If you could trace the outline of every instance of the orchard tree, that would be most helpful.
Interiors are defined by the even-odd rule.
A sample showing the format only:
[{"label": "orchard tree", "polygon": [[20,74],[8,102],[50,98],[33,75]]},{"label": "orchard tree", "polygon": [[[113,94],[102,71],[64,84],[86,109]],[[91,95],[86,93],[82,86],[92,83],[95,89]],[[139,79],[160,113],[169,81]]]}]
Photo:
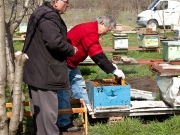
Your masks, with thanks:
[{"label": "orchard tree", "polygon": [[[14,0],[0,0],[0,33],[0,63],[1,61],[0,68],[0,135],[16,135],[18,128],[20,122],[22,122],[24,110],[23,101],[24,103],[24,97],[22,91],[22,84],[23,68],[26,61],[27,59],[28,61],[28,55],[24,54],[19,51],[14,54],[13,41],[13,35],[15,31],[19,25],[22,21],[27,12],[28,8],[32,10],[36,8],[32,8],[35,4],[37,8],[37,6],[43,3],[43,0],[20,0],[22,1]],[[5,90],[7,86],[9,86],[12,98],[12,112],[9,122],[8,119],[6,109],[6,101]],[[6,10],[5,8],[5,4],[9,4],[10,3],[11,5],[11,15],[8,21],[5,21],[5,14]],[[20,6],[22,8],[20,12],[18,14],[17,10]]]},{"label": "orchard tree", "polygon": [[0,29],[1,27],[0,36],[0,62],[1,60],[0,69],[0,120],[1,118],[0,123],[0,129],[3,129],[0,132],[0,134],[6,134],[8,130],[7,125],[6,107],[5,102],[6,102],[5,98],[5,94],[6,78],[6,59],[5,42],[4,34],[5,32],[5,13],[4,8],[3,4],[4,6],[4,1],[0,0]]}]

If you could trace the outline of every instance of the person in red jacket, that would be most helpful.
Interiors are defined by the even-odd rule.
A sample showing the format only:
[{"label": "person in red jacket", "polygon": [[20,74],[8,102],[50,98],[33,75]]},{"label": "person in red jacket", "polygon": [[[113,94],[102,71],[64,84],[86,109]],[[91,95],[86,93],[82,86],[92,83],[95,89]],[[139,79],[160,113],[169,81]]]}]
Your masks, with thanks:
[{"label": "person in red jacket", "polygon": [[[91,57],[91,58],[104,72],[113,74],[124,79],[125,77],[124,73],[111,63],[106,56],[103,51],[102,47],[99,42],[99,39],[101,35],[105,35],[106,34],[115,28],[116,24],[115,20],[109,15],[104,15],[99,17],[93,22],[88,22],[77,25],[71,29],[68,33],[67,38],[68,42],[78,49],[77,53],[73,56],[67,58],[67,62],[69,70],[69,77],[73,95],[74,98],[77,99],[83,98],[86,104],[89,104],[89,101],[88,96],[86,90],[85,82],[78,67],[78,64],[83,61],[89,56]],[[58,118],[58,125],[62,131],[68,131],[70,132],[77,131],[77,128],[68,125],[72,125],[68,114],[64,114],[66,115],[59,115]],[[71,95],[70,91],[65,90],[63,91],[58,91],[59,109],[71,108],[70,107],[69,100]]]}]

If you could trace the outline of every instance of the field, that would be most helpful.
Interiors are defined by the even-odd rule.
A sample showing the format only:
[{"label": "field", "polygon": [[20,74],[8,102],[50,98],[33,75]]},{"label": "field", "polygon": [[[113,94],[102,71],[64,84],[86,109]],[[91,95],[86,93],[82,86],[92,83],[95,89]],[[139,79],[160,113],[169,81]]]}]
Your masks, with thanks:
[{"label": "field", "polygon": [[[117,123],[112,126],[109,121],[105,121],[101,119],[95,120],[94,124],[89,124],[88,128],[89,132],[89,135],[166,135],[164,134],[172,135],[176,135],[180,134],[180,128],[179,130],[180,122],[180,117],[171,115],[165,116],[137,117],[128,117],[123,119],[123,121]],[[159,91],[155,81],[156,75],[152,73],[149,69],[149,65],[118,65],[119,69],[122,69],[126,76],[126,80],[133,88],[150,91],[157,92],[157,96]],[[96,79],[113,78],[113,74],[106,74],[97,66],[80,66],[81,71],[85,79],[89,79],[92,80]],[[137,60],[149,60],[162,59],[162,49],[159,54],[156,50],[154,51],[128,51],[125,53],[120,53],[120,55],[124,55],[128,57],[131,57]],[[23,124],[23,133],[19,131],[19,135],[21,134],[32,135],[32,127],[31,118],[25,118]],[[108,35],[101,37],[100,41],[103,47],[113,47],[112,33],[108,34]],[[129,40],[129,46],[139,46],[137,39],[137,34],[128,34]],[[23,45],[23,41],[15,41],[14,44],[15,51],[22,50]],[[26,101],[29,101],[27,90],[27,86],[23,83],[23,90],[25,93]],[[71,135],[69,134],[78,135],[82,135],[82,131],[72,134],[74,133],[63,133],[63,135]],[[167,33],[168,38],[173,38],[175,32],[171,32]],[[112,58],[112,52],[105,52],[106,56],[110,59]],[[74,123],[79,123],[79,118],[73,118]],[[28,110],[30,108],[25,108]]]}]

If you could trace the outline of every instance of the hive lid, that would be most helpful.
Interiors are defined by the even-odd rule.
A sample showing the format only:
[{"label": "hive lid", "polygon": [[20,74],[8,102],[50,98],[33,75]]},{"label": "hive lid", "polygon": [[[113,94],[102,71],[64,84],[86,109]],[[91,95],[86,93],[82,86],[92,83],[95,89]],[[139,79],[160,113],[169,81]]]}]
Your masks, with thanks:
[{"label": "hive lid", "polygon": [[127,37],[127,34],[123,33],[116,33],[112,34],[114,37]]},{"label": "hive lid", "polygon": [[180,41],[161,41],[163,45],[172,46],[180,46]]}]

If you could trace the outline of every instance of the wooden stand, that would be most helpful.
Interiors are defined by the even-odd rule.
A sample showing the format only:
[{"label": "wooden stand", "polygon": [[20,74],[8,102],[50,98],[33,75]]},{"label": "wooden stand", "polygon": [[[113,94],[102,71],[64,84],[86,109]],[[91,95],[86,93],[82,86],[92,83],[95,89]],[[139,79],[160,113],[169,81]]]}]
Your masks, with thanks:
[{"label": "wooden stand", "polygon": [[[24,114],[24,116],[32,116],[32,113],[29,111],[25,111]],[[6,103],[6,108],[12,108],[12,103]],[[10,118],[12,113],[13,112],[7,112],[7,117]],[[24,106],[30,106],[30,102],[26,102],[25,101]]]},{"label": "wooden stand", "polygon": [[[87,109],[85,103],[83,99],[73,99],[71,100],[70,101],[71,105],[74,104],[79,104],[82,106],[79,108],[63,109],[61,109],[57,112],[60,114],[68,114],[81,113],[81,119],[83,123],[83,125],[85,132],[86,135],[88,134],[88,124]],[[32,116],[32,113],[29,111],[25,111],[24,114],[24,116]],[[12,103],[6,103],[6,108],[12,108]],[[30,106],[30,102],[26,102],[25,101],[24,106]],[[9,117],[10,119],[12,112],[7,112],[7,117]]]},{"label": "wooden stand", "polygon": [[80,102],[81,106],[80,108],[63,109],[61,109],[57,112],[60,114],[68,114],[81,113],[81,119],[83,123],[83,126],[85,130],[85,134],[87,135],[88,133],[88,124],[87,120],[88,122],[87,113],[87,109],[85,103],[83,99],[73,99],[70,101],[71,105],[75,104],[79,104]]}]

